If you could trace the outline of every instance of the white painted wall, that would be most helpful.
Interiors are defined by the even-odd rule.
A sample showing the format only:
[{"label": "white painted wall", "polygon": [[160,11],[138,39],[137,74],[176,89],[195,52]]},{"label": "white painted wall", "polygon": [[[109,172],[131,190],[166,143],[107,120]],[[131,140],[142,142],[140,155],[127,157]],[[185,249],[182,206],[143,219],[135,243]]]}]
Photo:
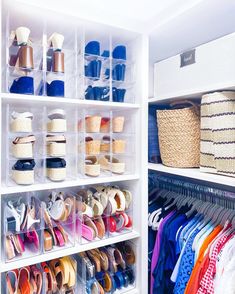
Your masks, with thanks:
[{"label": "white painted wall", "polygon": [[116,1],[104,0],[66,0],[68,1],[60,0],[16,0],[18,2],[30,3],[36,6],[54,10],[76,16],[77,17],[99,22],[111,25],[141,32],[149,31],[150,30],[157,25],[167,22],[171,19],[205,0],[120,0]]},{"label": "white painted wall", "polygon": [[192,8],[181,14],[173,18],[169,21],[163,24],[156,26],[154,30],[150,33],[150,44],[149,81],[150,97],[153,97],[153,63],[177,54],[199,45],[220,37],[235,31],[235,0],[203,0]]}]

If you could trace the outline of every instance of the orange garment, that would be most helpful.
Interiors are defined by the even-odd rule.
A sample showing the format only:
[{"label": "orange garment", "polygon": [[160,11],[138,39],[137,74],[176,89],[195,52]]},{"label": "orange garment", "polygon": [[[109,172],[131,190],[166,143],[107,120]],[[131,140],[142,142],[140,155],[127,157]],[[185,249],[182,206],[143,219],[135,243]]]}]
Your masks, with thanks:
[{"label": "orange garment", "polygon": [[204,241],[200,249],[198,258],[192,272],[186,288],[184,294],[196,294],[199,287],[199,284],[202,277],[208,266],[209,262],[209,255],[208,253],[205,257],[204,255],[207,249],[210,245],[212,241],[216,238],[223,228],[220,224],[214,228],[214,229],[207,237]]}]

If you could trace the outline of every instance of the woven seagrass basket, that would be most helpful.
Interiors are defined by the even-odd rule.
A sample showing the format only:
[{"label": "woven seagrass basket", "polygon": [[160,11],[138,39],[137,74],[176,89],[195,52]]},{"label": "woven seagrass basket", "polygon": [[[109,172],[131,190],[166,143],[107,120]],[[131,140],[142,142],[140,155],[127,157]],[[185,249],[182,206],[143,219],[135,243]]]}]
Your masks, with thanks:
[{"label": "woven seagrass basket", "polygon": [[[163,164],[170,167],[181,168],[188,168],[199,167],[200,161],[200,115],[199,106],[198,106],[190,101],[182,101],[171,104],[171,106],[178,107],[177,109],[163,110],[157,110],[157,117],[158,131],[160,151],[161,157]],[[190,107],[178,108],[182,105],[186,105],[190,103]]]}]

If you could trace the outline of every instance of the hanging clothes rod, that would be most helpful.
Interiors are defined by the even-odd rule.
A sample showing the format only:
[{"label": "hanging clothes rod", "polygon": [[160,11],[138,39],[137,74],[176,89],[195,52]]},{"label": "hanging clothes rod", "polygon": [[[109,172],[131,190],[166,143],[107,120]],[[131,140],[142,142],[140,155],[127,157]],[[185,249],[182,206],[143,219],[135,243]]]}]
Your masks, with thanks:
[{"label": "hanging clothes rod", "polygon": [[205,201],[214,203],[229,209],[235,209],[235,192],[232,192],[212,187],[209,187],[205,185],[192,182],[185,180],[174,178],[174,176],[167,176],[156,173],[149,173],[149,192],[155,188],[161,189],[177,193],[182,195],[199,199]]}]

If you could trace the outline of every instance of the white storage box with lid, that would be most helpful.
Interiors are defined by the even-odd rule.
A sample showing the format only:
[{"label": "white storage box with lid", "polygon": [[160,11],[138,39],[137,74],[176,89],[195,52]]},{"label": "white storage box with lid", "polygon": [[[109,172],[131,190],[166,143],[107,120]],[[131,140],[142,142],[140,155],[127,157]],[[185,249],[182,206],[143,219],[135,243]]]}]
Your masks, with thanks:
[{"label": "white storage box with lid", "polygon": [[226,36],[207,43],[185,52],[159,62],[154,64],[154,98],[164,99],[188,95],[196,93],[212,91],[231,87],[234,85],[235,77],[235,33]]}]

